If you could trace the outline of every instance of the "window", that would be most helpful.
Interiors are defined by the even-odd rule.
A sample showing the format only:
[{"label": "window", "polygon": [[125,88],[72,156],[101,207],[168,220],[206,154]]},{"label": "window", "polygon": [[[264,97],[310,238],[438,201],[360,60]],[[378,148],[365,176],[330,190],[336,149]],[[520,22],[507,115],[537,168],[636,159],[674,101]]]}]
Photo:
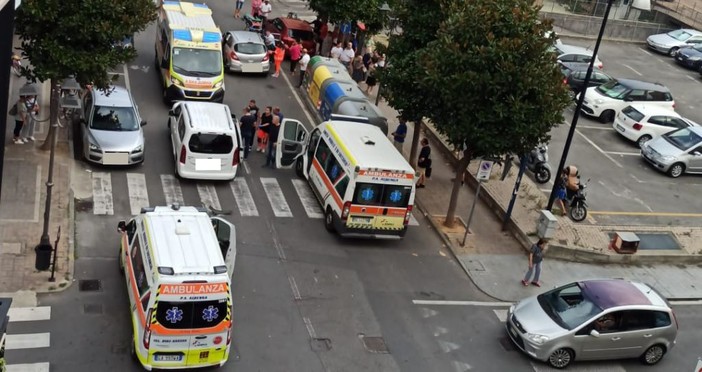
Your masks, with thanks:
[{"label": "window", "polygon": [[321,133],[319,129],[315,129],[311,134],[310,140],[307,151],[308,151],[308,157],[310,160],[316,149],[318,144],[321,137]]},{"label": "window", "polygon": [[222,71],[222,56],[221,51],[190,48],[181,48],[173,48],[172,68],[173,67],[174,72],[188,76],[209,77],[219,76]]},{"label": "window", "polygon": [[[628,106],[622,110],[622,113],[631,119],[637,122],[641,121],[644,117],[645,117],[643,113],[640,112],[631,106]],[[649,119],[649,122],[651,122],[651,119]]]},{"label": "window", "polygon": [[567,55],[562,55],[557,59],[563,62],[577,62],[577,56],[572,54],[565,54]]},{"label": "window", "polygon": [[638,89],[633,89],[627,94],[627,98],[634,101],[641,101],[648,100],[646,93],[646,91]]},{"label": "window", "polygon": [[325,172],[333,185],[346,174],[345,173],[340,165],[334,156],[331,156],[327,163],[327,165],[325,168]]},{"label": "window", "polygon": [[238,53],[247,54],[251,55],[252,54],[266,54],[266,48],[263,44],[251,43],[239,43],[234,46],[234,50]]},{"label": "window", "polygon": [[149,290],[141,299],[141,300],[142,309],[145,311],[147,310],[150,298],[151,293]]},{"label": "window", "polygon": [[354,204],[369,205],[373,206],[380,205],[382,195],[382,191],[383,185],[379,184],[363,183],[357,183],[354,196],[352,203]]},{"label": "window", "polygon": [[648,91],[647,94],[647,100],[650,101],[669,101],[672,99],[669,99],[670,95],[668,93],[659,91]]},{"label": "window", "polygon": [[143,296],[145,292],[149,289],[149,286],[141,252],[140,242],[138,238],[133,240],[131,251],[131,257],[132,265],[134,272],[134,278],[136,282],[139,292],[139,297]]},{"label": "window", "polygon": [[278,18],[277,18],[272,21],[272,25],[279,31],[277,32],[282,32],[284,28],[284,25],[282,21]]},{"label": "window", "polygon": [[357,183],[354,192],[353,204],[388,207],[404,208],[408,206],[412,188],[411,186],[403,186],[382,184],[366,183]]},{"label": "window", "polygon": [[127,225],[126,227],[126,231],[128,236],[128,240],[129,244],[131,244],[135,235],[136,235],[136,230],[137,226],[135,220],[131,220]]},{"label": "window", "polygon": [[653,116],[648,119],[649,123],[661,126],[669,127],[672,125],[669,121],[669,117],[665,116]]},{"label": "window", "polygon": [[598,306],[583,294],[581,289],[577,282],[542,294],[537,297],[539,303],[546,314],[562,327],[571,330],[579,326],[602,311]]},{"label": "window", "polygon": [[[661,324],[657,326],[661,327],[670,325],[670,319],[666,313],[646,310],[631,310],[623,312],[623,317],[621,327],[621,331],[634,331],[655,328],[657,321]],[[661,313],[658,315],[654,314],[656,313]]]},{"label": "window", "polygon": [[165,327],[171,329],[191,329],[208,328],[218,325],[227,316],[227,300],[224,298],[216,300],[191,302],[182,302],[160,301],[157,306],[156,313],[156,318],[159,323]]},{"label": "window", "polygon": [[675,146],[684,151],[694,146],[698,145],[702,142],[702,138],[688,128],[684,128],[673,132],[662,135],[666,140]]},{"label": "window", "polygon": [[585,63],[589,63],[591,60],[591,56],[583,55],[575,55],[576,62]]},{"label": "window", "polygon": [[630,89],[620,84],[615,80],[613,80],[600,86],[596,88],[596,91],[603,95],[608,97],[617,99],[621,99],[628,93]]},{"label": "window", "polygon": [[344,176],[335,186],[335,188],[339,195],[343,198],[345,196],[349,181],[349,177],[348,176]]},{"label": "window", "polygon": [[92,110],[92,102],[93,104],[92,92],[88,91],[85,95],[83,101],[84,99],[84,103],[83,107],[84,111],[84,115],[86,116],[90,115],[90,114]]},{"label": "window", "polygon": [[135,110],[131,107],[98,106],[96,107],[89,127],[96,130],[115,131],[136,131],[140,129],[140,124],[137,119]]},{"label": "window", "polygon": [[608,76],[601,73],[595,72],[593,72],[593,76],[592,77],[595,82],[604,83],[610,81],[610,79]]},{"label": "window", "polygon": [[195,153],[218,154],[228,154],[232,152],[233,146],[233,138],[229,135],[211,134],[199,133],[195,133],[191,135],[189,142],[189,147],[190,151]]},{"label": "window", "polygon": [[179,137],[182,143],[185,133],[185,124],[183,116],[180,116],[179,120],[178,121],[178,131]]},{"label": "window", "polygon": [[411,186],[403,186],[387,185],[384,187],[383,200],[383,206],[394,207],[405,207],[409,204],[409,200],[411,193]]},{"label": "window", "polygon": [[326,169],[326,167],[327,163],[332,156],[331,150],[329,149],[328,145],[325,140],[323,140],[319,142],[319,143],[315,157],[321,165],[322,169]]},{"label": "window", "polygon": [[289,29],[288,32],[289,36],[293,38],[298,40],[305,41],[314,40],[314,34],[312,31],[295,29]]},{"label": "window", "polygon": [[232,34],[228,33],[226,35],[225,41],[228,46],[231,47],[233,46],[233,38]]}]

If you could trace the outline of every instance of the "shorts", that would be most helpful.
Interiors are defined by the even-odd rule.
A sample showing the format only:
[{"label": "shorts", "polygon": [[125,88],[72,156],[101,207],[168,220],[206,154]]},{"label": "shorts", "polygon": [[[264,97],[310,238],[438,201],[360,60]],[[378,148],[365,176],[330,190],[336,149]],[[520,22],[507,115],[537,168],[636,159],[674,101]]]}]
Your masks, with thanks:
[{"label": "shorts", "polygon": [[560,200],[567,200],[566,197],[566,192],[565,188],[559,188],[557,191],[557,198]]},{"label": "shorts", "polygon": [[425,176],[426,174],[426,168],[418,166],[417,168],[418,172],[420,175],[421,176]]},{"label": "shorts", "polygon": [[236,8],[237,10],[241,10],[243,8],[244,2],[245,1],[236,1]]}]

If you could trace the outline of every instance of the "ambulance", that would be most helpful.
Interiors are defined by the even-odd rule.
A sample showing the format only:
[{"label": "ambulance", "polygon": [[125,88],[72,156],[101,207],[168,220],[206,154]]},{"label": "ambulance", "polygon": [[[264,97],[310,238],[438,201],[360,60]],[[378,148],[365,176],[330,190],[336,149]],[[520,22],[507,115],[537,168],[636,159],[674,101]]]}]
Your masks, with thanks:
[{"label": "ambulance", "polygon": [[236,258],[236,235],[234,226],[222,218],[209,216],[202,208],[175,205],[145,208],[128,222],[120,221],[117,226],[121,237],[119,257],[119,267],[125,278],[129,300],[132,327],[131,354],[146,370],[159,369],[181,369],[224,365],[229,357],[232,335],[232,305],[231,282]]},{"label": "ambulance", "polygon": [[194,100],[222,102],[225,90],[224,83],[224,68],[222,54],[222,34],[212,18],[212,10],[205,4],[199,4],[177,1],[164,1],[158,10],[157,33],[155,45],[155,63],[161,74],[163,101],[169,104],[177,100]]},{"label": "ambulance", "polygon": [[417,174],[379,128],[366,122],[351,121],[335,116],[332,120],[323,122],[309,132],[301,122],[291,119],[283,119],[277,143],[276,164],[279,168],[295,168],[297,174],[308,181],[324,212],[324,221],[326,229],[346,237],[363,237],[401,239],[407,231],[414,203]]}]

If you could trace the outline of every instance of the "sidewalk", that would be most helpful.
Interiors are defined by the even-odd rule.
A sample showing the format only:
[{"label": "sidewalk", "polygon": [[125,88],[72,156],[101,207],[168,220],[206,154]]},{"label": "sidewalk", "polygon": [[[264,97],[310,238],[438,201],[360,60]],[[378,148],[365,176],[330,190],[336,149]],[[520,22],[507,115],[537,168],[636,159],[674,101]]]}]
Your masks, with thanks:
[{"label": "sidewalk", "polygon": [[[537,195],[545,198],[536,185],[524,175],[510,226],[519,230],[519,225],[530,225],[528,234],[522,233],[518,240],[512,233],[501,231],[502,219],[497,217],[504,210],[513,188],[517,167],[513,167],[511,174],[504,182],[498,179],[502,171],[499,167],[493,170],[493,179],[484,184],[476,206],[465,248],[460,245],[465,231],[464,224],[449,230],[443,226],[443,219],[447,211],[453,185],[455,157],[451,158],[452,152],[433,129],[423,125],[422,136],[429,138],[432,147],[433,173],[425,188],[417,191],[416,204],[431,223],[477,287],[490,296],[503,301],[515,301],[565,283],[592,278],[624,278],[645,282],[654,286],[666,297],[673,300],[702,300],[702,286],[698,285],[702,272],[702,267],[693,265],[653,264],[624,264],[580,263],[575,261],[592,259],[588,256],[590,248],[581,247],[571,256],[563,255],[564,247],[554,248],[556,244],[571,236],[580,236],[583,242],[607,248],[607,241],[593,232],[593,227],[576,225],[566,218],[559,217],[559,230],[546,254],[542,269],[543,287],[523,287],[520,282],[527,269],[526,247],[536,240],[535,232],[536,218],[534,204],[544,203]],[[475,194],[475,180],[471,179],[460,191],[457,206],[457,217],[466,222]],[[381,100],[379,106],[388,119],[391,132],[397,125],[397,112]],[[507,191],[502,200],[495,200],[493,194],[500,188]],[[404,156],[409,156],[411,143],[405,143]],[[470,169],[473,176],[476,172],[477,162],[472,162]],[[412,123],[408,123],[408,138],[411,142]],[[558,259],[553,256],[558,256],[569,259]]]}]

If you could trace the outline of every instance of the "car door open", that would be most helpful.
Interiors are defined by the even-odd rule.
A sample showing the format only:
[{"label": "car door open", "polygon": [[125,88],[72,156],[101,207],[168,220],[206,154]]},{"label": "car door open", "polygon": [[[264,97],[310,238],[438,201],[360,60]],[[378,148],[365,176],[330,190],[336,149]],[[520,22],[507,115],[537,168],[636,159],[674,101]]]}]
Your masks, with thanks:
[{"label": "car door open", "polygon": [[308,131],[300,121],[293,119],[284,119],[282,122],[277,142],[276,161],[276,168],[289,168],[293,166],[296,160],[304,151],[308,136]]},{"label": "car door open", "polygon": [[212,224],[217,236],[217,238],[225,263],[229,277],[232,278],[235,265],[237,251],[236,248],[236,230],[234,225],[223,219],[218,217],[211,217]]}]

